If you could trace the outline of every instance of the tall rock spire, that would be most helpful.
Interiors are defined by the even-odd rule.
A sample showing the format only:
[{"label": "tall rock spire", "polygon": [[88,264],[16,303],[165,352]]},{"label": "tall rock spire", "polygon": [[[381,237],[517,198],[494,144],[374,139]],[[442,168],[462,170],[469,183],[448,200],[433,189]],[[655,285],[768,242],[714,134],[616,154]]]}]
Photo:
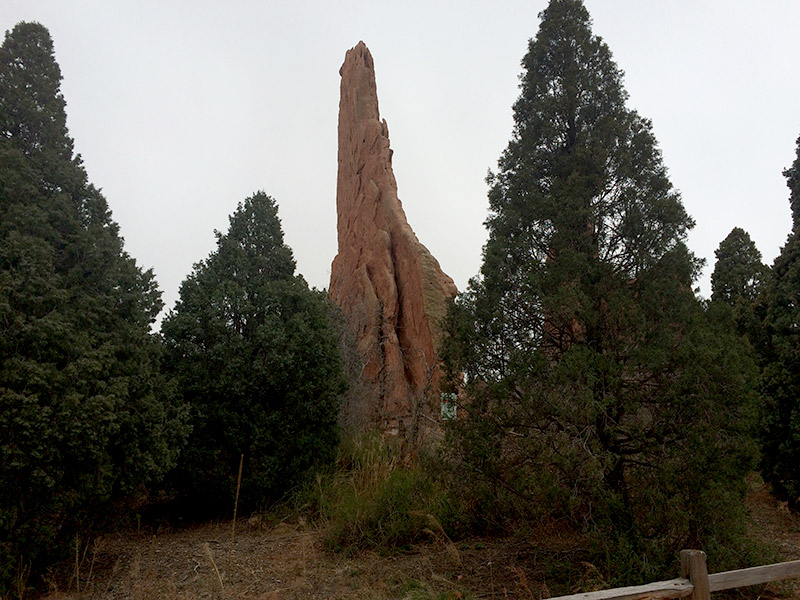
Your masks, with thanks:
[{"label": "tall rock spire", "polygon": [[438,406],[440,324],[446,314],[448,300],[458,293],[452,279],[443,273],[437,261],[419,241],[408,223],[398,195],[386,122],[380,119],[372,56],[364,43],[360,42],[347,52],[342,66],[338,132],[338,181],[337,185],[338,253],[333,262],[329,294],[341,308],[355,337],[358,353],[363,366],[361,373],[362,393],[348,409],[388,432],[418,432],[421,418],[437,416],[434,409]]}]

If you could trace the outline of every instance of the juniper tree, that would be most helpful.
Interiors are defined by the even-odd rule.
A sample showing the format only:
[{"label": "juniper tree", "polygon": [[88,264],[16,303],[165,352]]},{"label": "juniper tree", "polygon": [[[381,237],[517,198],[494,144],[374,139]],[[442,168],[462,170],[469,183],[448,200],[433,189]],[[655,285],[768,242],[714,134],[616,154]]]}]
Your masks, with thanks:
[{"label": "juniper tree", "polygon": [[193,431],[188,447],[172,480],[179,492],[201,510],[221,512],[230,508],[241,454],[245,457],[241,502],[246,509],[258,508],[281,497],[312,468],[334,458],[338,437],[338,402],[344,383],[335,333],[329,320],[330,312],[324,294],[310,289],[303,278],[296,274],[291,249],[285,244],[275,201],[259,192],[242,203],[231,217],[228,233],[217,233],[217,250],[197,265],[181,286],[180,299],[161,327],[167,344],[167,367],[176,378],[185,401],[191,406]]},{"label": "juniper tree", "polygon": [[152,271],[142,271],[126,252],[103,195],[91,185],[66,129],[65,103],[60,90],[61,75],[47,28],[35,23],[21,23],[8,33],[0,50],[0,327],[0,478],[0,591],[15,568],[32,566],[35,573],[73,542],[75,532],[91,533],[112,501],[138,493],[142,486],[159,478],[173,464],[183,430],[180,414],[169,405],[164,381],[159,372],[159,343],[149,330],[162,304]]},{"label": "juniper tree", "polygon": [[736,226],[720,244],[715,253],[717,260],[711,277],[712,293],[712,301],[721,301],[733,306],[739,299],[751,303],[757,299],[765,283],[768,271],[767,267],[763,264],[761,255],[748,233]]},{"label": "juniper tree", "polygon": [[591,18],[580,0],[552,0],[541,14],[541,25],[522,62],[521,94],[514,106],[514,131],[495,173],[490,173],[488,232],[481,272],[458,299],[449,319],[450,337],[446,351],[451,372],[465,375],[465,418],[454,423],[451,438],[470,471],[490,489],[524,499],[529,513],[569,518],[583,533],[604,532],[614,553],[641,579],[643,569],[668,570],[673,552],[683,546],[720,544],[731,531],[727,515],[737,514],[743,475],[753,462],[748,430],[754,366],[736,350],[736,338],[713,329],[691,289],[701,263],[685,246],[686,233],[693,225],[669,179],[649,121],[627,107],[622,75],[605,43],[591,32]]},{"label": "juniper tree", "polygon": [[775,487],[778,494],[786,498],[795,506],[800,505],[800,138],[797,140],[797,157],[791,167],[783,171],[789,185],[793,228],[773,265],[771,281],[767,287],[766,314],[764,325],[768,340],[764,348],[763,388],[767,399],[763,414],[764,422],[762,432],[762,476]]},{"label": "juniper tree", "polygon": [[708,310],[719,320],[728,322],[743,338],[743,344],[758,349],[763,347],[766,341],[763,324],[764,302],[764,294],[770,275],[770,270],[761,260],[761,255],[747,232],[737,227],[721,242],[715,253],[717,260],[711,277],[712,295]]}]

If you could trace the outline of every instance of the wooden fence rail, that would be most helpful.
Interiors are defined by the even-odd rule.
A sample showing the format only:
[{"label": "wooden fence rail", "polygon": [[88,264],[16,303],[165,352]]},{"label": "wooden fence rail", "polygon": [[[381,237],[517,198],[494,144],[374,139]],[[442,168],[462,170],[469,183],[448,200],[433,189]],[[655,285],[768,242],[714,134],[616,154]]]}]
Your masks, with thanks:
[{"label": "wooden fence rail", "polygon": [[800,577],[800,560],[712,574],[708,575],[705,552],[697,550],[683,550],[681,554],[681,578],[642,585],[558,597],[551,600],[641,600],[691,597],[692,600],[710,600],[710,594],[714,592]]}]

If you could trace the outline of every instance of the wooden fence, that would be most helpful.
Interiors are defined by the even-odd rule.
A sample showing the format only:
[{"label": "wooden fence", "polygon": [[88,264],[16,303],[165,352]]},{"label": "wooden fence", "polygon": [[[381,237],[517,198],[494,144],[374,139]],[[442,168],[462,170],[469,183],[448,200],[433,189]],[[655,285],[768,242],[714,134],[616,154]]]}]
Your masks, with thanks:
[{"label": "wooden fence", "polygon": [[708,575],[705,552],[697,550],[683,550],[680,555],[682,578],[636,586],[563,596],[551,600],[637,600],[678,598],[689,597],[693,600],[710,600],[711,593],[741,587],[752,586],[796,577],[800,577],[800,560],[718,573]]}]

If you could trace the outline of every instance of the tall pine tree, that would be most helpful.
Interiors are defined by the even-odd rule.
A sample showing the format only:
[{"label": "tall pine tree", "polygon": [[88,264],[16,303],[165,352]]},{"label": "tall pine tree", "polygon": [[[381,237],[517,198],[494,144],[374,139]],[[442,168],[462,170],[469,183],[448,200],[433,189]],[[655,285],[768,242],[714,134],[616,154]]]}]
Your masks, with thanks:
[{"label": "tall pine tree", "polygon": [[126,252],[103,195],[90,184],[66,128],[65,102],[60,91],[61,75],[47,28],[35,23],[20,23],[7,36],[0,50],[0,326],[0,479],[0,587],[9,582],[13,569],[32,565],[35,572],[65,549],[77,530],[89,534],[97,523],[103,508],[159,477],[173,464],[182,429],[180,415],[166,403],[165,386],[158,366],[160,345],[149,329],[162,305],[152,272],[141,270]]},{"label": "tall pine tree", "polygon": [[774,488],[794,506],[800,506],[800,137],[797,141],[797,154],[792,166],[784,171],[790,191],[790,200],[793,228],[773,265],[771,281],[767,289],[765,328],[768,338],[764,353],[763,385],[767,400],[763,415],[764,425],[762,432],[762,475]]},{"label": "tall pine tree", "polygon": [[693,224],[668,178],[648,120],[627,108],[622,76],[604,42],[592,33],[590,17],[580,0],[551,0],[522,62],[521,95],[514,106],[514,133],[499,162],[499,172],[490,175],[488,235],[481,274],[458,299],[449,319],[448,361],[453,372],[465,374],[465,418],[454,423],[451,438],[471,472],[499,497],[510,491],[515,499],[525,498],[528,514],[565,517],[586,534],[606,545],[604,554],[619,560],[611,577],[647,579],[647,570],[669,572],[674,552],[684,545],[710,547],[733,540],[729,515],[737,515],[743,476],[753,459],[744,416],[752,399],[753,364],[736,351],[736,339],[713,330],[691,289],[700,262],[685,247],[686,232]]}]

